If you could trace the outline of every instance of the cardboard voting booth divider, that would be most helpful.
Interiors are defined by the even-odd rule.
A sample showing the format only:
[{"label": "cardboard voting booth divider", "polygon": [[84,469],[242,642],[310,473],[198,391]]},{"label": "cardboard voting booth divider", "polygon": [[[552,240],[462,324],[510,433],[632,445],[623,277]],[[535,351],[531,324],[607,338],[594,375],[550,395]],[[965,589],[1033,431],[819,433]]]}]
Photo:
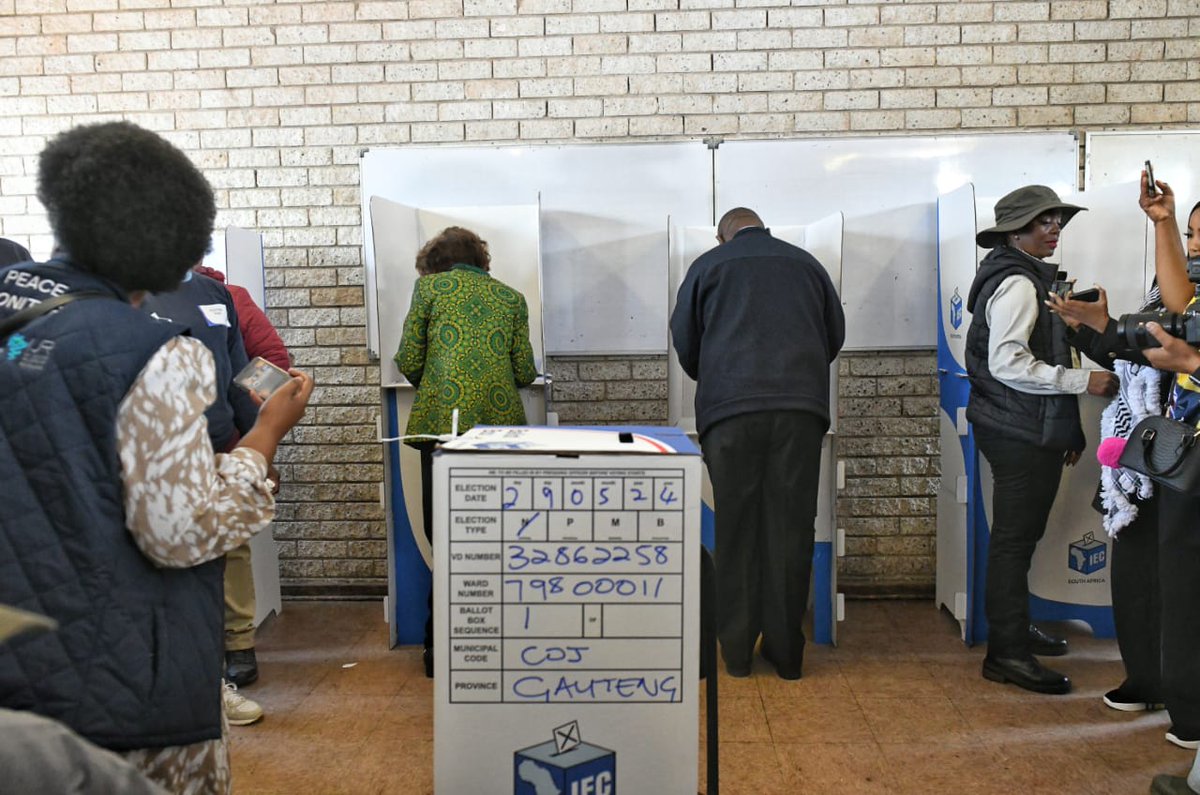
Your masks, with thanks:
[{"label": "cardboard voting booth divider", "polygon": [[[836,362],[830,368],[830,391],[831,425],[822,445],[821,478],[815,529],[812,588],[813,641],[824,644],[836,644],[837,623],[844,617],[843,596],[837,592],[837,558],[844,554],[844,532],[836,526],[836,494],[840,477],[836,451],[838,368]],[[809,251],[827,269],[836,289],[841,290],[842,272],[843,215],[836,213],[806,225],[771,227],[773,236]],[[679,286],[695,259],[716,244],[716,227],[671,227],[671,284],[670,307],[673,311]],[[684,373],[673,352],[668,361],[668,401],[669,423],[686,431],[696,442],[695,398],[696,383]],[[703,471],[702,541],[710,549],[714,548],[715,517],[712,489],[706,467]]]},{"label": "cardboard voting booth divider", "polygon": [[684,432],[673,428],[511,428],[479,427],[444,445],[434,458],[435,782],[437,792],[590,793],[695,793],[697,788],[700,456]]},{"label": "cardboard voting booth divider", "polygon": [[[975,247],[975,231],[991,226],[995,197],[976,199],[973,185],[966,185],[938,199],[938,357],[942,478],[938,501],[936,600],[959,619],[964,641],[970,644],[987,639],[987,624],[983,598],[992,507],[991,468],[978,451],[965,412],[969,396],[964,345],[971,318],[966,303],[977,265],[986,252]],[[1108,400],[1083,394],[1080,399],[1081,422],[1089,444],[1078,464],[1065,469],[1045,533],[1034,554],[1029,575],[1031,615],[1035,620],[1081,620],[1090,625],[1095,636],[1113,636],[1108,556],[1110,541],[1103,532],[1100,514],[1090,508],[1100,476],[1094,450],[1099,437],[1099,417]],[[1137,187],[1129,183],[1073,194],[1059,192],[1064,201],[1090,208],[1074,217],[1062,235],[1059,267],[1076,280],[1079,290],[1097,283],[1107,290],[1111,315],[1138,309],[1150,276],[1145,255],[1146,220],[1136,205]],[[1081,366],[1097,367],[1085,359]]]},{"label": "cardboard voting booth divider", "polygon": [[[375,196],[369,199],[377,286],[374,298],[379,319],[382,423],[385,437],[393,440],[404,434],[416,392],[396,367],[392,358],[399,346],[404,322],[418,275],[415,269],[415,256],[424,243],[450,225],[468,227],[488,243],[494,276],[522,293],[528,306],[531,347],[539,374],[545,370],[538,204],[486,207],[417,208]],[[427,611],[426,599],[431,578],[431,555],[424,528],[419,450],[396,440],[386,443],[384,500],[388,523],[389,595],[387,610],[391,645],[422,642]],[[548,380],[541,375],[530,387],[519,390],[528,423],[546,424]]]}]

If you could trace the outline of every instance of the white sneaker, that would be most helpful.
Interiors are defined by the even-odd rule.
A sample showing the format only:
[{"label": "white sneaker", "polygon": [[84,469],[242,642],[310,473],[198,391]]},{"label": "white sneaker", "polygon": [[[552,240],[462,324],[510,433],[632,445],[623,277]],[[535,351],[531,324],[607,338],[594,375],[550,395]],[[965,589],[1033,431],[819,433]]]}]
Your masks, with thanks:
[{"label": "white sneaker", "polygon": [[1200,739],[1193,739],[1183,736],[1181,732],[1177,732],[1176,728],[1172,726],[1165,736],[1167,741],[1181,748],[1192,750],[1200,748]]},{"label": "white sneaker", "polygon": [[263,717],[263,710],[259,704],[241,695],[237,690],[237,686],[230,682],[224,680],[222,690],[224,710],[230,725],[241,726],[253,724]]}]

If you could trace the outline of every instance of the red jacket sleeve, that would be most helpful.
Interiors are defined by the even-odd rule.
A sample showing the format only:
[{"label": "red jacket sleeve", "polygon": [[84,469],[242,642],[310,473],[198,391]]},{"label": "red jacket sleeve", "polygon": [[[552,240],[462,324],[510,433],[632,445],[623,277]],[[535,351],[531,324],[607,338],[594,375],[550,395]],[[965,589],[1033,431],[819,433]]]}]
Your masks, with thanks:
[{"label": "red jacket sleeve", "polygon": [[239,286],[229,285],[228,289],[232,296],[239,319],[239,325],[247,355],[251,358],[259,356],[286,371],[290,366],[290,356],[283,341],[265,314],[257,305],[247,291]]}]

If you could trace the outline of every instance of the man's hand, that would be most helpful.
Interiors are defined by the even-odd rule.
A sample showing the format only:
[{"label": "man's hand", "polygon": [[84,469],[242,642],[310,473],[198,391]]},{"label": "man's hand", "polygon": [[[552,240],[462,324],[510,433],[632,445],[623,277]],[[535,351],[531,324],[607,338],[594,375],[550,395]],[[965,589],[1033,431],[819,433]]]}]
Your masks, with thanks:
[{"label": "man's hand", "polygon": [[1103,333],[1108,323],[1109,318],[1106,292],[1102,287],[1098,287],[1099,293],[1099,298],[1096,302],[1078,301],[1070,298],[1064,299],[1051,292],[1049,299],[1045,302],[1051,311],[1059,315],[1070,328],[1075,329],[1082,325],[1092,329],[1098,333]]},{"label": "man's hand", "polygon": [[1071,451],[1069,450],[1064,453],[1063,461],[1066,466],[1073,466],[1081,459],[1081,451]]},{"label": "man's hand", "polygon": [[1142,355],[1157,369],[1178,373],[1190,374],[1200,367],[1200,353],[1185,341],[1170,335],[1157,322],[1148,322],[1145,328],[1163,347],[1141,350]]},{"label": "man's hand", "polygon": [[1114,374],[1106,371],[1094,371],[1089,374],[1087,393],[1092,395],[1104,397],[1112,397],[1118,392],[1119,381]]},{"label": "man's hand", "polygon": [[1167,183],[1156,180],[1157,194],[1153,196],[1149,194],[1149,178],[1145,170],[1141,172],[1139,205],[1154,224],[1175,216],[1175,197],[1173,191]]}]

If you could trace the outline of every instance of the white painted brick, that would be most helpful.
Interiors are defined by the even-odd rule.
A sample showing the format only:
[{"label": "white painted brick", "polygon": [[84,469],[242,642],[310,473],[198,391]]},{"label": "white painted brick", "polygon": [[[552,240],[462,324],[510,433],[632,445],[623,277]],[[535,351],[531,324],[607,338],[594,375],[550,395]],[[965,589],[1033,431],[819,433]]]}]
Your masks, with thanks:
[{"label": "white painted brick", "polygon": [[426,104],[403,102],[386,106],[385,117],[389,123],[409,123],[425,121],[435,121],[437,117],[437,105],[432,103]]},{"label": "white painted brick", "polygon": [[1049,92],[1049,100],[1052,105],[1075,105],[1103,103],[1105,99],[1105,87],[1101,84],[1082,84],[1080,85],[1051,85]]},{"label": "white painted brick", "polygon": [[[308,45],[304,47],[304,63],[313,63],[343,64],[353,62],[355,54],[355,49],[354,45],[341,44],[337,45]],[[447,57],[461,57],[461,43],[451,42],[459,45],[456,51],[457,55],[451,55]]]},{"label": "white painted brick", "polygon": [[490,35],[494,37],[525,37],[545,35],[545,20],[541,17],[519,17],[517,18],[492,20],[490,24]]},{"label": "white painted brick", "polygon": [[940,4],[937,9],[937,21],[941,23],[956,23],[989,22],[993,19],[993,3],[989,2],[956,2],[958,3]]},{"label": "white painted brick", "polygon": [[674,95],[683,93],[683,76],[678,73],[661,73],[652,75],[637,75],[629,77],[629,94],[635,94]]},{"label": "white painted brick", "polygon": [[1079,22],[1074,24],[1075,34],[1075,39],[1079,41],[1096,40],[1130,39],[1131,26],[1129,20],[1111,20],[1109,21]]},{"label": "white painted brick", "polygon": [[117,34],[75,34],[67,36],[67,51],[73,53],[87,53],[114,52],[118,50],[119,44]]},{"label": "white painted brick", "polygon": [[1131,113],[1130,120],[1132,124],[1163,124],[1182,123],[1188,120],[1187,104],[1153,104],[1151,105],[1133,105],[1130,109]]},{"label": "white painted brick", "polygon": [[998,45],[993,48],[993,64],[1023,64],[1047,62],[1049,58],[1049,45],[1043,44],[1019,44],[1015,45]]},{"label": "white painted brick", "polygon": [[230,208],[272,208],[281,206],[280,197],[280,191],[276,189],[248,189],[243,186],[222,186],[226,187],[242,187],[242,189],[231,194]]},{"label": "white painted brick", "polygon": [[879,95],[877,91],[827,91],[823,96],[825,110],[858,110],[879,108]]},{"label": "white painted brick", "polygon": [[[52,93],[72,93],[79,94],[119,92],[121,84],[120,74],[98,74],[96,75],[75,75],[70,77],[69,91]],[[27,81],[33,78],[22,78],[22,94],[35,93],[26,90]],[[177,75],[176,80],[177,87],[182,82]],[[16,110],[9,107],[9,111]]]},{"label": "white painted brick", "polygon": [[197,8],[196,13],[196,24],[200,27],[232,27],[245,26],[249,24],[249,17],[247,9],[243,7],[221,7],[219,8]]},{"label": "white painted brick", "polygon": [[849,34],[846,29],[809,28],[792,30],[792,37],[791,46],[798,48],[813,48],[828,49],[848,46]]},{"label": "white painted brick", "polygon": [[553,57],[545,59],[543,73],[550,76],[567,76],[578,77],[600,75],[602,67],[601,57],[597,55],[581,55],[566,57]]},{"label": "white painted brick", "polygon": [[469,40],[464,42],[464,56],[468,58],[488,59],[516,57],[517,53],[517,40],[513,38],[503,38],[501,39],[485,39]]},{"label": "white painted brick", "polygon": [[1072,107],[1062,106],[1045,106],[1043,107],[1023,107],[1018,109],[1018,125],[1022,127],[1050,126],[1059,127],[1067,127],[1072,125],[1074,121],[1074,112]]},{"label": "white painted brick", "polygon": [[1011,108],[984,108],[976,109],[969,108],[961,110],[961,127],[966,128],[999,128],[1016,126],[1016,110]]},{"label": "white painted brick", "polygon": [[662,11],[673,10],[677,8],[685,8],[675,0],[628,0],[627,7],[629,11]]},{"label": "white painted brick", "polygon": [[173,81],[170,73],[158,72],[143,72],[139,73],[127,73],[122,75],[122,92],[155,92],[170,91],[173,85]]},{"label": "white painted brick", "polygon": [[1074,108],[1074,116],[1075,124],[1082,125],[1107,125],[1128,124],[1130,120],[1130,107],[1124,106],[1098,105],[1100,106],[1078,106]]},{"label": "white painted brick", "polygon": [[272,47],[276,44],[273,32],[268,28],[258,27],[246,27],[222,30],[223,45],[227,47]]},{"label": "white painted brick", "polygon": [[491,118],[491,103],[486,101],[474,101],[472,102],[443,102],[438,106],[439,121],[445,121],[487,120]]},{"label": "white painted brick", "polygon": [[1169,0],[1167,16],[1176,18],[1187,16],[1191,16],[1195,17],[1200,16],[1200,0]]},{"label": "white painted brick", "polygon": [[[248,49],[242,48],[224,48],[213,50],[203,50],[199,52],[199,68],[210,69],[245,67],[250,66],[250,53]],[[274,72],[275,69],[265,68],[259,71],[267,71]]]},{"label": "white painted brick", "polygon": [[581,119],[576,121],[574,127],[574,133],[576,137],[585,138],[608,138],[623,137],[629,134],[629,120],[622,118],[598,118],[596,119]]},{"label": "white painted brick", "polygon": [[737,45],[739,50],[772,50],[785,49],[790,46],[792,36],[791,32],[784,30],[764,30],[762,31],[742,31],[737,33]]},{"label": "white painted brick", "polygon": [[650,32],[655,30],[655,16],[651,13],[625,13],[621,14],[610,14],[600,17],[600,32],[615,33]]},{"label": "white painted brick", "polygon": [[[460,59],[464,57],[464,51],[463,42],[454,40],[424,40],[410,42],[410,54],[414,61],[433,61],[451,59]],[[312,49],[311,45],[305,48],[305,57],[307,63],[310,59],[308,53]]]},{"label": "white painted brick", "polygon": [[961,73],[957,67],[913,67],[905,70],[906,76],[906,85],[912,87],[931,87],[960,85]]},{"label": "white painted brick", "polygon": [[[565,14],[572,13],[571,0],[519,0],[518,13],[523,15],[542,14]],[[579,8],[575,11],[584,12],[584,8]]]},{"label": "white painted brick", "polygon": [[957,109],[917,109],[905,111],[905,128],[911,130],[940,129],[954,129],[961,126],[961,111]]},{"label": "white painted brick", "polygon": [[571,12],[594,13],[625,11],[627,7],[624,0],[571,0]]},{"label": "white painted brick", "polygon": [[849,30],[849,37],[848,46],[853,47],[870,47],[874,48],[900,46],[904,44],[904,30],[899,27],[892,27],[876,26],[865,28],[853,28]]},{"label": "white painted brick", "polygon": [[759,72],[738,76],[738,91],[743,92],[783,92],[791,91],[794,86],[794,75],[790,72]]},{"label": "white painted brick", "polygon": [[1015,85],[1017,81],[1017,69],[1012,66],[969,66],[961,68],[961,81],[963,86],[1000,86]]},{"label": "white painted brick", "polygon": [[882,88],[893,88],[903,86],[905,78],[905,71],[899,68],[889,69],[876,68],[878,69],[856,69],[851,71],[851,87],[855,89]]},{"label": "white painted brick", "polygon": [[67,38],[64,34],[60,36],[21,36],[16,41],[16,53],[20,56],[37,56],[60,55],[67,53]]},{"label": "white painted brick", "polygon": [[[255,5],[249,7],[249,22],[253,25],[271,25],[294,24],[302,21],[301,7],[297,5]],[[377,9],[381,6],[390,6],[388,17],[404,17],[406,10],[406,5],[400,2],[387,3],[371,2],[359,3],[358,11],[361,18],[380,18],[371,14],[372,9]]]},{"label": "white painted brick", "polygon": [[232,127],[248,127],[255,129],[270,127],[279,127],[279,113],[277,109],[269,108],[256,108],[247,106],[247,107],[230,108],[226,112],[227,123]]},{"label": "white painted brick", "polygon": [[44,73],[48,75],[65,75],[95,72],[95,57],[91,55],[63,55],[61,56],[47,56],[42,59]]},{"label": "white painted brick", "polygon": [[1031,22],[1018,24],[1018,42],[1071,42],[1074,38],[1074,24],[1062,22]]},{"label": "white painted brick", "polygon": [[850,88],[850,72],[846,70],[821,69],[823,70],[809,70],[796,72],[794,76],[795,87],[799,90],[817,92],[836,90],[844,90]]},{"label": "white painted brick", "polygon": [[498,100],[493,103],[493,119],[527,119],[544,117],[546,113],[546,104],[544,100],[531,100],[522,99],[518,100]]},{"label": "white painted brick", "polygon": [[897,110],[881,110],[877,111],[854,111],[849,114],[850,129],[858,131],[871,131],[900,130],[904,128],[905,111]]},{"label": "white painted brick", "polygon": [[1193,37],[1188,39],[1180,39],[1167,41],[1165,44],[1165,52],[1164,57],[1170,60],[1194,60],[1200,57],[1200,38]]},{"label": "white painted brick", "polygon": [[705,95],[687,95],[673,94],[660,97],[658,108],[658,112],[665,115],[678,114],[686,115],[691,114],[712,114],[714,105],[714,97]]},{"label": "white painted brick", "polygon": [[518,39],[518,53],[520,57],[528,58],[554,56],[572,55],[572,37],[531,37]]},{"label": "white painted brick", "polygon": [[305,103],[310,106],[321,107],[327,105],[355,103],[357,99],[356,86],[310,86],[304,88]]},{"label": "white painted brick", "polygon": [[790,113],[810,111],[820,111],[822,107],[822,99],[820,94],[815,92],[778,92],[770,95],[769,100],[769,110],[774,113]]},{"label": "white painted brick", "polygon": [[[500,80],[491,79],[470,81],[465,84],[465,98],[470,99],[496,99],[517,98],[519,94],[519,82],[515,80]],[[363,92],[360,87],[360,97]]]},{"label": "white painted brick", "polygon": [[570,99],[550,99],[547,104],[547,115],[551,118],[568,118],[597,117],[603,115],[603,101],[598,98],[574,98]]},{"label": "white painted brick", "polygon": [[278,71],[272,68],[263,69],[228,69],[225,73],[226,85],[232,88],[243,87],[264,87],[278,85]]},{"label": "white painted brick", "polygon": [[759,4],[748,0],[743,0],[740,3],[736,0],[678,0],[678,6],[680,10],[713,10],[725,8],[732,8],[738,5],[750,7]]},{"label": "white painted brick", "polygon": [[961,27],[953,25],[921,25],[923,26],[905,27],[904,32],[904,44],[910,46],[950,45],[959,43],[961,36]]},{"label": "white painted brick", "polygon": [[[879,109],[932,108],[942,103],[937,103],[935,89],[907,89],[894,88],[881,90],[879,94]],[[944,103],[959,107],[957,103]]]},{"label": "white painted brick", "polygon": [[1079,64],[1075,66],[1075,82],[1124,82],[1130,79],[1130,67],[1128,63],[1098,63],[1096,64]]},{"label": "white painted brick", "polygon": [[743,9],[732,11],[714,11],[711,15],[711,26],[713,30],[735,30],[758,29],[767,27],[767,11],[759,9]]},{"label": "white painted brick", "polygon": [[[656,57],[643,55],[630,56],[606,56],[601,58],[601,69],[603,74],[620,74],[625,75],[654,73],[656,69]],[[665,59],[686,57],[684,56],[661,56]]]},{"label": "white painted brick", "polygon": [[849,68],[853,69],[864,68],[877,68],[879,64],[879,50],[867,49],[845,49],[841,50],[829,51],[825,53],[825,67],[830,68]]},{"label": "white painted brick", "polygon": [[302,105],[304,101],[304,92],[302,87],[275,87],[273,88],[262,88],[254,89],[254,103],[259,106],[274,106],[281,107]]},{"label": "white painted brick", "polygon": [[[21,90],[23,95],[35,95],[66,94],[71,93],[71,80],[66,76],[30,76],[21,78]],[[119,76],[112,76],[116,78],[116,89],[119,90]],[[75,78],[81,80],[87,78],[86,74]]]},{"label": "white painted brick", "polygon": [[[41,17],[41,32],[47,35],[86,32],[92,30],[92,16],[88,14],[46,14]],[[17,31],[10,31],[5,28],[0,28],[5,30],[5,35],[16,35]],[[12,23],[16,21],[15,17],[10,16]]]},{"label": "white painted brick", "polygon": [[687,11],[683,12],[665,12],[655,14],[657,31],[673,31],[706,30],[711,29],[711,14],[706,11]]},{"label": "white painted brick", "polygon": [[332,123],[336,125],[361,125],[380,124],[385,122],[385,107],[380,105],[353,104],[355,105],[339,105],[332,107]]},{"label": "white painted brick", "polygon": [[657,97],[634,96],[606,98],[603,100],[604,106],[603,112],[605,116],[627,116],[652,115],[658,110]]},{"label": "white painted brick", "polygon": [[[487,19],[442,19],[435,22],[435,38],[443,39],[487,38],[490,34],[491,27]],[[333,41],[333,28],[331,27],[330,32]]]},{"label": "white painted brick", "polygon": [[694,135],[731,134],[738,132],[738,118],[734,116],[703,115],[701,116],[689,116],[684,119],[684,133]]},{"label": "white painted brick", "polygon": [[879,9],[874,6],[848,6],[846,7],[827,7],[824,11],[824,26],[831,27],[866,26],[879,24]]},{"label": "white painted brick", "polygon": [[1027,21],[1038,21],[1049,20],[1050,2],[1020,2],[1009,0],[1009,1],[996,3],[994,7],[994,19],[999,22],[1008,21],[1022,22]]},{"label": "white painted brick", "polygon": [[794,124],[794,117],[790,114],[752,114],[739,116],[738,126],[740,134],[780,134],[790,132]]},{"label": "white painted brick", "polygon": [[519,92],[521,98],[550,97],[570,97],[573,92],[573,81],[566,77],[558,77],[554,78],[532,78],[519,81]]},{"label": "white painted brick", "polygon": [[1107,58],[1108,62],[1119,61],[1143,61],[1160,60],[1164,57],[1165,49],[1165,43],[1161,41],[1144,40],[1125,42],[1112,42],[1107,45]]},{"label": "white painted brick", "polygon": [[964,25],[961,29],[961,40],[963,44],[997,44],[1017,41],[1017,26],[1013,24],[989,24],[987,25]]},{"label": "white painted brick", "polygon": [[420,20],[416,21],[410,21],[384,22],[382,33],[384,41],[400,41],[407,42],[434,38],[436,29],[436,22],[429,20]]},{"label": "white painted brick", "polygon": [[229,130],[217,129],[215,130],[202,130],[200,136],[200,144],[202,148],[211,149],[216,148],[225,149],[247,147],[251,145],[251,134],[249,130]]},{"label": "white painted brick", "polygon": [[1123,83],[1121,84],[1112,84],[1107,87],[1107,102],[1122,104],[1161,102],[1163,98],[1163,85],[1156,83],[1139,84],[1135,83]]},{"label": "white painted brick", "polygon": [[351,64],[332,66],[330,73],[330,81],[336,84],[349,83],[378,83],[384,80],[384,67],[380,64]]},{"label": "white painted brick", "polygon": [[1187,35],[1187,31],[1181,20],[1169,19],[1134,20],[1130,21],[1130,32],[1129,37],[1134,39],[1153,38],[1160,38],[1164,39]]},{"label": "white painted brick", "polygon": [[1165,62],[1134,63],[1130,64],[1131,68],[1130,79],[1136,82],[1151,82],[1155,81],[1168,83],[1181,78],[1181,70],[1177,63]]},{"label": "white painted brick", "polygon": [[141,30],[145,29],[144,18],[142,12],[125,12],[121,13],[110,13],[94,14],[92,28],[95,32],[113,31],[122,31]]},{"label": "white painted brick", "polygon": [[600,29],[600,19],[598,15],[576,14],[564,16],[550,16],[545,19],[545,35],[569,35],[598,33]]},{"label": "white painted brick", "polygon": [[468,121],[465,126],[465,141],[491,141],[516,139],[519,135],[519,123],[515,121]]},{"label": "white painted brick", "polygon": [[990,64],[992,60],[992,48],[988,46],[976,45],[972,46],[961,45],[949,47],[937,47],[937,64],[942,66],[965,65],[979,65]]},{"label": "white painted brick", "polygon": [[1109,19],[1128,17],[1161,17],[1167,14],[1167,0],[1109,0]]},{"label": "white painted brick", "polygon": [[517,0],[463,0],[463,14],[468,17],[481,16],[515,15],[517,11]]},{"label": "white painted brick", "polygon": [[714,98],[713,112],[719,114],[737,114],[742,115],[768,112],[768,106],[766,94],[744,94],[740,93],[723,95]]},{"label": "white painted brick", "polygon": [[737,53],[717,53],[712,56],[712,71],[721,71],[740,72],[765,70],[767,66],[767,53],[759,52],[741,52]]},{"label": "white painted brick", "polygon": [[459,82],[439,82],[422,83],[412,86],[412,92],[413,100],[417,102],[435,102],[453,100],[461,100],[465,98],[465,92],[463,84]]},{"label": "white painted brick", "polygon": [[767,14],[767,26],[773,28],[813,28],[822,26],[823,16],[821,9],[811,8],[782,8],[778,9],[768,9]]},{"label": "white painted brick", "polygon": [[520,122],[520,138],[524,140],[550,140],[568,138],[572,137],[574,126],[572,120],[557,120],[543,119],[541,120],[528,120]]},{"label": "white painted brick", "polygon": [[[281,45],[294,44],[320,44],[328,41],[328,28],[323,25],[286,25],[275,28],[276,43]],[[429,36],[432,36],[432,25],[431,23]]]},{"label": "white painted brick", "polygon": [[1056,0],[1051,7],[1051,20],[1070,20],[1103,19],[1108,16],[1108,0]]},{"label": "white painted brick", "polygon": [[929,46],[901,48],[886,48],[880,50],[880,67],[902,67],[933,66],[936,62],[936,48]]},{"label": "white painted brick", "polygon": [[[91,114],[97,112],[97,104],[96,97],[92,95],[70,95],[68,96],[55,96],[46,98],[46,111],[53,115],[78,115]],[[8,90],[7,81],[4,81],[6,85],[5,95],[12,95]],[[3,215],[3,209],[0,207],[0,215]]]},{"label": "white painted brick", "polygon": [[795,132],[841,132],[850,130],[850,115],[846,113],[808,112],[797,112],[795,116]]},{"label": "white painted brick", "polygon": [[538,58],[513,58],[508,60],[492,62],[492,77],[542,77],[546,72],[546,59]]},{"label": "white painted brick", "polygon": [[315,65],[311,66],[285,67],[278,70],[279,85],[314,85],[325,84],[330,81],[331,67],[324,65]]},{"label": "white painted brick", "polygon": [[222,30],[218,29],[196,29],[174,30],[170,32],[171,48],[175,50],[216,47],[223,46]]},{"label": "white painted brick", "polygon": [[718,51],[737,50],[737,36],[735,32],[726,31],[718,32],[684,32],[681,37],[683,50],[691,52],[713,53]]},{"label": "white painted brick", "polygon": [[1048,98],[1048,92],[1046,87],[1037,87],[1031,86],[1013,87],[994,88],[993,95],[993,105],[998,106],[1045,105]]},{"label": "white painted brick", "polygon": [[630,53],[663,53],[682,52],[682,35],[671,33],[663,34],[637,34],[629,36],[628,47]]},{"label": "white painted brick", "polygon": [[595,77],[578,77],[574,79],[574,92],[576,96],[601,96],[601,97],[622,95],[628,93],[629,78],[622,76],[597,76]]},{"label": "white painted brick", "polygon": [[1017,66],[1017,82],[1021,84],[1050,84],[1052,88],[1058,85],[1070,85],[1074,78],[1074,65],[1069,63],[1053,63],[1049,64],[1034,64]]},{"label": "white painted brick", "polygon": [[564,52],[552,54],[557,55],[564,55],[572,53],[579,56],[588,55],[623,55],[629,51],[628,43],[629,39],[625,35],[617,34],[607,34],[603,35],[586,35],[573,37],[571,46]]},{"label": "white painted brick", "polygon": [[453,18],[461,16],[463,9],[462,0],[409,0],[409,17],[413,19],[430,18]]}]

